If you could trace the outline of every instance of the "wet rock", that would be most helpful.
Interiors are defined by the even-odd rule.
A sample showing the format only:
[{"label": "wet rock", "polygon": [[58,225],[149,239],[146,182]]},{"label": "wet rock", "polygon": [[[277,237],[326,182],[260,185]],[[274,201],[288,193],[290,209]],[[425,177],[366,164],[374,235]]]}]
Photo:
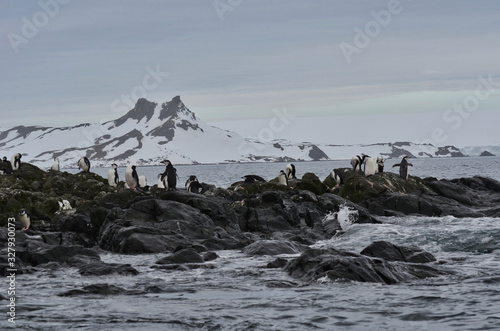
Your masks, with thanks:
[{"label": "wet rock", "polygon": [[243,249],[243,253],[250,255],[273,255],[290,254],[294,254],[302,252],[307,249],[307,246],[291,241],[269,240],[262,240],[256,242],[249,245]]},{"label": "wet rock", "polygon": [[320,195],[326,193],[328,189],[326,185],[322,183],[318,177],[315,174],[311,173],[305,173],[301,179],[301,181],[297,183],[297,184],[295,188],[309,191],[317,195]]},{"label": "wet rock", "polygon": [[117,286],[103,283],[105,284],[94,284],[86,286],[80,289],[75,289],[71,290],[58,294],[58,296],[67,297],[77,296],[84,295],[115,295],[126,294],[128,291],[123,288]]},{"label": "wet rock", "polygon": [[219,255],[214,252],[205,252],[202,256],[204,261],[206,262],[215,260],[219,258]]},{"label": "wet rock", "polygon": [[186,248],[188,249],[183,249],[160,259],[155,262],[157,264],[174,264],[195,263],[204,263],[205,261],[203,257],[193,248]]},{"label": "wet rock", "polygon": [[100,276],[104,275],[115,274],[125,276],[137,275],[139,272],[129,264],[112,264],[102,262],[96,263],[85,265],[79,268],[79,273],[83,276]]},{"label": "wet rock", "polygon": [[18,254],[21,260],[26,263],[35,266],[45,263],[52,262],[56,262],[61,263],[65,262],[70,258],[77,255],[85,255],[99,257],[99,255],[94,249],[85,248],[82,246],[71,246],[63,245],[53,246],[40,242],[30,242],[27,247],[18,250]]},{"label": "wet rock", "polygon": [[265,267],[266,268],[281,268],[285,267],[288,261],[287,259],[281,258],[277,258],[277,259],[268,263]]},{"label": "wet rock", "polygon": [[296,258],[287,263],[284,269],[293,277],[306,281],[316,281],[320,279],[328,279],[334,281],[342,280],[347,281],[372,282],[386,284],[394,284],[403,281],[433,277],[444,274],[444,272],[436,269],[427,265],[396,262],[388,262],[382,259],[369,258],[365,256],[348,252],[331,249],[309,249]]},{"label": "wet rock", "polygon": [[361,254],[367,256],[381,258],[388,261],[399,261],[415,263],[424,263],[433,262],[437,259],[431,254],[417,247],[397,246],[391,243],[384,241],[378,241],[373,243],[361,251]]}]

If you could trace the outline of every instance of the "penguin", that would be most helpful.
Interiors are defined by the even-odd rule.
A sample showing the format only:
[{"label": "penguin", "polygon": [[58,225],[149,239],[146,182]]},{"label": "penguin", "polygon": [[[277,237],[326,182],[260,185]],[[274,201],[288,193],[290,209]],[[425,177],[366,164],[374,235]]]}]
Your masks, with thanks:
[{"label": "penguin", "polygon": [[147,187],[147,180],[145,176],[141,175],[140,177],[139,175],[139,187],[143,188]]},{"label": "penguin", "polygon": [[296,179],[295,172],[296,174],[296,172],[294,164],[287,164],[286,167],[286,175],[287,179]]},{"label": "penguin", "polygon": [[108,182],[111,187],[116,187],[119,181],[119,177],[117,169],[118,165],[114,163],[111,165],[111,169],[109,169],[108,174]]},{"label": "penguin", "polygon": [[195,175],[190,175],[185,184],[186,187],[188,192],[197,193],[203,193],[203,188],[201,183],[200,183]]},{"label": "penguin", "polygon": [[[282,185],[288,186],[288,182],[289,176],[282,170],[280,170],[280,173],[278,177],[278,183]],[[288,165],[287,167],[287,173],[288,171]]]},{"label": "penguin", "polygon": [[20,169],[21,165],[21,159],[22,155],[19,153],[15,153],[11,158],[11,163],[12,169],[13,171],[18,170]]},{"label": "penguin", "polygon": [[331,173],[331,176],[336,183],[336,187],[341,186],[339,185],[344,184],[343,179],[343,177],[341,173],[338,169],[333,169]]},{"label": "penguin", "polygon": [[377,156],[376,162],[378,167],[377,168],[378,171],[376,172],[383,173],[385,159],[384,161],[383,157],[379,156],[378,158]]},{"label": "penguin", "polygon": [[163,172],[161,180],[163,181],[166,178],[167,185],[164,186],[168,190],[174,190],[176,189],[177,179],[177,175],[176,170],[173,166],[171,162],[169,160],[165,160],[161,162],[165,165],[165,171]]},{"label": "penguin", "polygon": [[60,171],[59,160],[57,157],[55,159],[54,157],[54,161],[53,164],[51,168],[51,170],[56,171]]},{"label": "penguin", "polygon": [[23,208],[19,210],[19,220],[22,226],[23,226],[22,231],[26,231],[30,226],[30,216],[27,210]]},{"label": "penguin", "polygon": [[357,155],[352,157],[351,162],[350,162],[354,170],[362,171],[361,170],[361,168],[363,164],[365,159],[367,156],[365,155],[361,156]]},{"label": "penguin", "polygon": [[161,173],[157,175],[158,179],[158,183],[157,186],[158,188],[165,189],[167,184],[166,182],[166,178],[163,178],[163,174]]},{"label": "penguin", "polygon": [[363,161],[364,165],[364,172],[365,176],[370,176],[375,174],[378,170],[378,166],[375,159],[372,158],[368,156],[366,156]]},{"label": "penguin", "polygon": [[246,175],[242,177],[244,179],[244,183],[253,183],[258,181],[262,182],[266,182],[266,180],[261,177],[257,175]]},{"label": "penguin", "polygon": [[126,183],[130,189],[135,189],[139,184],[139,178],[136,171],[136,166],[134,165],[130,165],[126,168],[125,173],[125,177]]},{"label": "penguin", "polygon": [[401,161],[402,162],[393,165],[393,167],[395,167],[399,166],[400,168],[399,170],[400,178],[407,180],[408,180],[408,166],[414,166],[410,163],[408,163],[407,159],[411,157],[408,156],[404,156]]},{"label": "penguin", "polygon": [[82,169],[83,172],[89,172],[90,170],[90,162],[88,158],[86,157],[81,157],[79,161],[78,162],[79,169]]}]

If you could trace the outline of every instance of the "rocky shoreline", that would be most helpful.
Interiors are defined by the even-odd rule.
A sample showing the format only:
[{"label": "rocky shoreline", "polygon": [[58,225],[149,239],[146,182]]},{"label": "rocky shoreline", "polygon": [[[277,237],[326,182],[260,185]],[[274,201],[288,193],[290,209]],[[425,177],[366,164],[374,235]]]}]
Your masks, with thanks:
[{"label": "rocky shoreline", "polygon": [[16,266],[19,274],[36,272],[40,268],[76,267],[82,276],[115,274],[133,276],[139,272],[129,265],[104,263],[99,256],[103,251],[130,254],[165,253],[165,257],[156,261],[152,268],[184,270],[192,268],[210,267],[205,263],[218,258],[217,250],[241,250],[248,255],[301,254],[296,258],[285,260],[280,258],[267,267],[282,268],[293,277],[305,281],[316,281],[320,279],[366,281],[390,284],[412,279],[438,276],[447,272],[433,256],[416,247],[398,247],[386,242],[373,243],[359,254],[332,249],[313,249],[308,246],[341,233],[342,229],[336,214],[342,209],[349,209],[355,223],[379,223],[376,216],[421,215],[425,216],[484,217],[500,217],[500,182],[484,177],[463,178],[452,180],[411,177],[406,182],[393,173],[379,173],[368,177],[351,169],[341,169],[345,184],[336,188],[330,175],[322,181],[315,175],[307,172],[301,179],[290,181],[290,187],[279,185],[276,180],[248,184],[239,182],[226,189],[213,187],[202,195],[183,190],[167,191],[153,187],[147,192],[125,189],[122,182],[115,188],[110,187],[104,179],[93,173],[72,174],[55,171],[45,172],[30,164],[23,164],[22,168],[12,174],[0,176],[0,243],[3,247],[0,259],[0,273],[7,274],[7,219],[16,216],[21,207],[30,210],[32,226],[26,231],[21,231],[21,225],[16,221]]}]

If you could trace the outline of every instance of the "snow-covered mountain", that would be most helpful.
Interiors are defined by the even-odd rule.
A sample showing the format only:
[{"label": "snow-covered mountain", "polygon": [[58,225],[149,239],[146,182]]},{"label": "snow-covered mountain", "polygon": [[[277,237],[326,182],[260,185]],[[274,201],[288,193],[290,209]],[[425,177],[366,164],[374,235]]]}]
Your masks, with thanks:
[{"label": "snow-covered mountain", "polygon": [[171,101],[160,104],[140,98],[133,109],[118,119],[98,124],[83,124],[71,127],[59,127],[19,126],[0,131],[0,150],[9,159],[12,154],[21,153],[24,161],[48,168],[57,156],[62,167],[75,167],[80,157],[85,156],[91,160],[93,166],[109,166],[112,162],[122,166],[132,163],[139,165],[158,165],[161,160],[168,159],[177,164],[235,162],[248,162],[310,160],[349,159],[354,155],[363,153],[373,156],[398,157],[404,154],[419,157],[463,156],[458,149],[452,146],[436,147],[428,144],[420,145],[406,142],[365,145],[320,145],[309,142],[298,143],[286,140],[262,141],[243,137],[236,133],[211,126],[202,121],[184,105],[179,96],[175,96]]},{"label": "snow-covered mountain", "polygon": [[491,146],[470,146],[462,148],[463,153],[467,155],[468,156],[472,156],[491,155],[500,156],[500,146],[493,146],[489,145]]}]

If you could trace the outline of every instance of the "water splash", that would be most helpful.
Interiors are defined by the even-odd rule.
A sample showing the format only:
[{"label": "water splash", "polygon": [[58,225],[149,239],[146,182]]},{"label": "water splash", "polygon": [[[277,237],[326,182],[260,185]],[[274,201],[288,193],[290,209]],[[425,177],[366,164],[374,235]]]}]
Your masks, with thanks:
[{"label": "water splash", "polygon": [[347,204],[343,204],[339,206],[339,211],[335,212],[331,212],[326,215],[325,216],[322,221],[322,225],[328,233],[329,228],[334,224],[335,220],[337,221],[343,231],[347,231],[358,218],[358,211],[347,206]]}]

